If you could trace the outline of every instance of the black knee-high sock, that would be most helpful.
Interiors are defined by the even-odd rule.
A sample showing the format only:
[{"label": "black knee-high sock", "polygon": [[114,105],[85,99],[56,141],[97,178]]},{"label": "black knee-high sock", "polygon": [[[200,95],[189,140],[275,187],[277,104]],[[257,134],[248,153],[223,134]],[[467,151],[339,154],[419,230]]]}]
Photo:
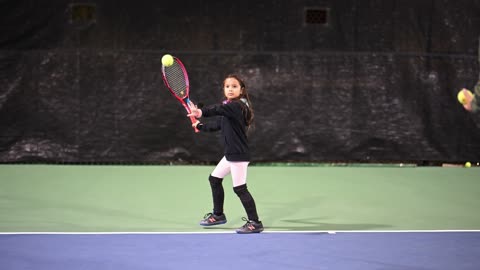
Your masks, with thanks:
[{"label": "black knee-high sock", "polygon": [[215,215],[219,215],[223,214],[224,198],[224,191],[222,183],[223,179],[222,178],[218,178],[211,175],[210,174],[209,179],[209,180],[212,192],[213,204],[213,212]]},{"label": "black knee-high sock", "polygon": [[249,220],[255,221],[258,222],[259,220],[256,208],[255,202],[252,196],[248,190],[246,184],[238,186],[237,186],[233,188],[238,197],[239,197],[242,204],[247,214]]}]

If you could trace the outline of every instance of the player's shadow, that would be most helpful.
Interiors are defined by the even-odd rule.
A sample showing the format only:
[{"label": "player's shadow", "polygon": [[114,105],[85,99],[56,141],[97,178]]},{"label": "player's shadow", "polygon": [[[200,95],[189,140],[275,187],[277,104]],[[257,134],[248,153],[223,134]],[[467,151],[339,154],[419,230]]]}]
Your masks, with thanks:
[{"label": "player's shadow", "polygon": [[[263,212],[264,213],[261,217],[265,230],[280,231],[345,231],[378,230],[392,228],[392,225],[385,224],[365,223],[355,223],[355,219],[352,223],[330,223],[327,221],[333,221],[331,216],[325,215],[315,215],[323,210],[319,209],[319,205],[326,205],[330,203],[324,199],[320,194],[312,194],[309,196],[301,196],[290,198],[288,202],[280,203],[277,201],[265,201],[261,203]],[[244,224],[236,222],[230,223],[220,226],[205,227],[205,229],[216,230],[236,229]],[[296,218],[298,209],[302,209],[303,212],[310,212],[309,216],[300,218]]]},{"label": "player's shadow", "polygon": [[313,221],[317,218],[311,219],[305,218],[303,219],[298,219],[282,220],[282,222],[287,223],[292,225],[274,226],[264,226],[267,228],[272,230],[293,231],[341,231],[369,230],[376,229],[382,229],[391,228],[392,226],[384,224],[351,224],[333,223],[329,223]]},{"label": "player's shadow", "polygon": [[[308,219],[310,218],[305,218],[303,219],[298,219],[280,220],[284,223],[287,223],[292,225],[272,226],[267,225],[269,224],[264,224],[266,230],[287,231],[352,231],[371,230],[376,229],[380,230],[389,228],[393,227],[391,225],[379,224],[352,224],[330,223],[321,222],[313,221],[318,218]],[[206,230],[217,230],[236,229],[240,226],[235,227],[231,226],[214,226],[210,227],[205,227]]]}]

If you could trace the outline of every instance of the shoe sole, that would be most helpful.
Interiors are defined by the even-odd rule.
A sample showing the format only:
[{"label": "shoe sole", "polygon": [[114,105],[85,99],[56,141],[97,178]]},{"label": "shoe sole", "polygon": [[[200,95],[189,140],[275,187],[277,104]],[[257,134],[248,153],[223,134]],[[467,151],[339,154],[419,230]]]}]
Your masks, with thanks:
[{"label": "shoe sole", "polygon": [[223,221],[221,221],[213,223],[209,223],[203,224],[201,223],[198,225],[202,226],[206,226],[206,227],[210,226],[221,225],[227,223],[227,221],[225,220]]},{"label": "shoe sole", "polygon": [[264,230],[262,228],[261,230],[251,231],[236,231],[236,233],[241,234],[249,234],[256,233],[260,233]]}]

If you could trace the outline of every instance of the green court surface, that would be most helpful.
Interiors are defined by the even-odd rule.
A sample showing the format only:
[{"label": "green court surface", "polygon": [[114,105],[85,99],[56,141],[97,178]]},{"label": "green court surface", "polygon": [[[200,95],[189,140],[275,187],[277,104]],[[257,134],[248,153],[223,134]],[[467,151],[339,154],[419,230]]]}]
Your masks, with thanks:
[{"label": "green court surface", "polygon": [[[225,210],[229,223],[209,229],[198,226],[198,222],[212,207],[208,176],[214,166],[132,166],[28,165],[0,165],[0,232],[213,232],[231,231],[243,224],[244,212],[239,200],[233,191],[230,177],[225,179]],[[278,166],[250,166],[248,174],[248,187],[256,201],[260,217],[268,231],[349,231],[434,230],[480,230],[480,168],[404,167],[384,166],[347,166],[343,167],[327,166],[310,167]]]}]

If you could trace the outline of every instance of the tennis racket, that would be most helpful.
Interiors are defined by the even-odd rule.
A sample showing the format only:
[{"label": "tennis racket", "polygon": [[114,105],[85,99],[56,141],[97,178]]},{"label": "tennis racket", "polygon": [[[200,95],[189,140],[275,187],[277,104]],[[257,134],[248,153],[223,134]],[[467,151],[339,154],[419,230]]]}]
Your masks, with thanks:
[{"label": "tennis racket", "polygon": [[[189,81],[187,72],[185,67],[181,61],[177,57],[173,57],[174,60],[172,65],[168,66],[162,65],[162,75],[164,83],[169,90],[173,95],[183,106],[188,113],[191,113],[188,103],[190,102],[189,97]],[[192,124],[198,121],[192,116],[190,117]],[[195,132],[200,132],[195,126],[194,128]]]}]

